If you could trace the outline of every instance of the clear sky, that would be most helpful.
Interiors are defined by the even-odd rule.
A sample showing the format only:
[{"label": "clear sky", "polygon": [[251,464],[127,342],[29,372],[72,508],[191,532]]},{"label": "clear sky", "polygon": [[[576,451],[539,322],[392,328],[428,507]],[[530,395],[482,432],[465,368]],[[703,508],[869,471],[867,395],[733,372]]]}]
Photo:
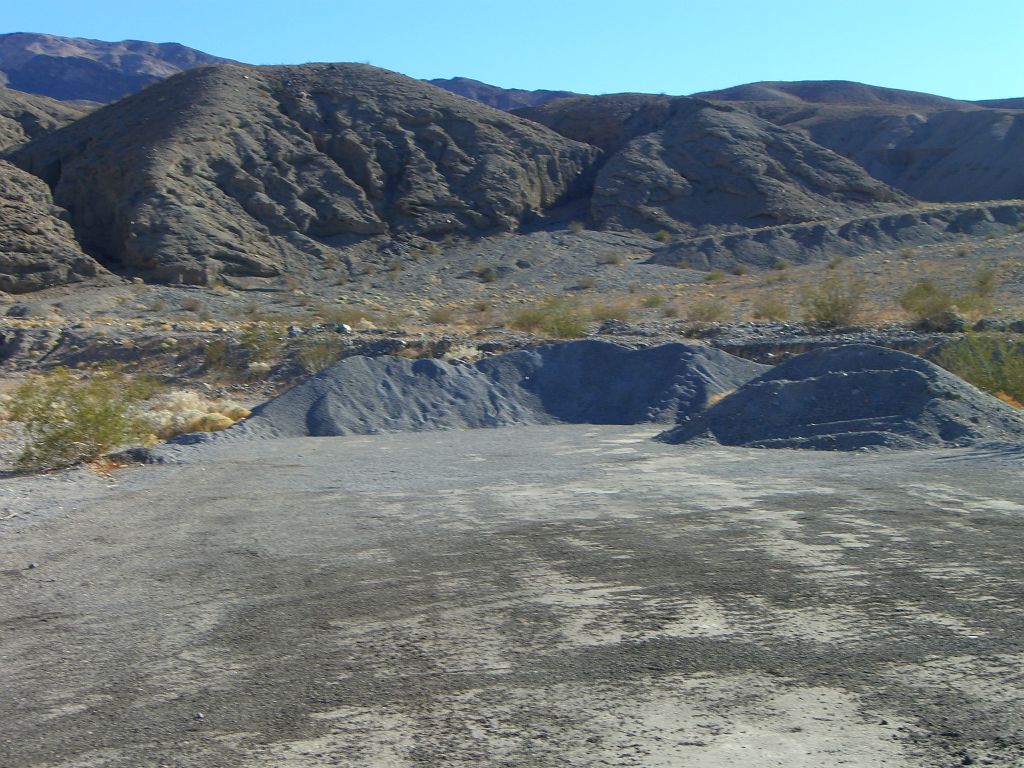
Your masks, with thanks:
[{"label": "clear sky", "polygon": [[255,64],[300,63],[310,61],[361,61],[422,78],[466,76],[504,87],[564,89],[587,93],[632,91],[686,94],[760,80],[844,79],[965,99],[1024,97],[1024,0],[704,0],[636,0],[628,2],[557,0],[521,0],[517,2],[380,0],[205,2],[194,0],[5,0],[0,15],[0,32],[27,31],[108,40],[133,39],[182,43],[211,53]]}]

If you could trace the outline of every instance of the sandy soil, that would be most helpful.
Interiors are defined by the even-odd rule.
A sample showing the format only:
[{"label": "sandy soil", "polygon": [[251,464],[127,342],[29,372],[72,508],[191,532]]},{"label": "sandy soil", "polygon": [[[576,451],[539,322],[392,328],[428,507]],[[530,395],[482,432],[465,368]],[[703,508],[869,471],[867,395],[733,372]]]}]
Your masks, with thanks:
[{"label": "sandy soil", "polygon": [[650,442],[650,428],[576,426],[273,441],[191,448],[180,465],[132,468],[109,480],[81,471],[0,482],[0,764],[6,767],[265,766],[889,766],[1020,765],[1024,760],[1024,618],[1020,606],[1024,577],[1024,451],[1007,449],[876,454],[842,454],[736,449],[686,449]]}]

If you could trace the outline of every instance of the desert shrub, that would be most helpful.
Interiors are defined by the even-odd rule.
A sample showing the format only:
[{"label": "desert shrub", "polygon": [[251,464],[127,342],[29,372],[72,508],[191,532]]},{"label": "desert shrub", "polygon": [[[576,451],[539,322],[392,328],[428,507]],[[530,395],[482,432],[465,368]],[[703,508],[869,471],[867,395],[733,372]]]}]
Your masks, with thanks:
[{"label": "desert shrub", "polygon": [[15,390],[7,406],[7,417],[24,425],[26,444],[15,463],[19,471],[37,471],[60,468],[97,459],[114,448],[143,439],[147,432],[134,407],[139,395],[125,376],[110,370],[96,371],[81,379],[65,368],[59,368],[51,373],[31,378]]},{"label": "desert shrub", "polygon": [[599,263],[605,265],[620,265],[624,263],[625,259],[621,254],[614,252],[606,252],[601,255]]},{"label": "desert shrub", "polygon": [[321,321],[326,323],[354,325],[362,321],[370,319],[370,313],[365,310],[344,306],[333,306],[326,304],[319,304],[315,310],[315,316]]},{"label": "desert shrub", "polygon": [[831,256],[826,265],[828,270],[834,270],[838,268],[843,262],[843,257],[839,256]]},{"label": "desert shrub", "polygon": [[477,274],[480,280],[485,283],[491,283],[496,281],[498,276],[494,267],[490,266],[482,266],[477,269]]},{"label": "desert shrub", "polygon": [[335,335],[329,336],[314,336],[306,337],[301,340],[295,353],[295,359],[304,370],[309,373],[315,373],[320,370],[339,361],[344,353],[344,346]]},{"label": "desert shrub", "polygon": [[801,298],[801,308],[804,321],[810,325],[828,328],[836,328],[851,325],[856,321],[860,312],[864,289],[861,281],[853,277],[842,278],[838,276],[832,276],[822,281],[819,285],[806,288]]},{"label": "desert shrub", "polygon": [[939,365],[979,388],[1002,398],[1005,402],[1024,402],[1024,342],[1012,334],[994,333],[968,333],[964,337],[946,345],[935,358]]},{"label": "desert shrub", "polygon": [[632,309],[629,303],[623,300],[609,301],[592,304],[589,308],[589,314],[591,318],[596,321],[601,322],[608,320],[613,320],[628,321],[631,315]]},{"label": "desert shrub", "polygon": [[937,284],[934,280],[926,279],[917,282],[902,293],[899,300],[900,307],[918,320],[934,320],[954,310],[955,302],[953,295],[949,291]]},{"label": "desert shrub", "polygon": [[959,245],[955,248],[954,252],[956,256],[961,258],[965,258],[970,255],[971,251],[966,245]]},{"label": "desert shrub", "polygon": [[778,259],[773,263],[772,268],[777,271],[783,271],[789,269],[789,264],[786,260],[782,259]]},{"label": "desert shrub", "polygon": [[591,276],[586,276],[579,279],[576,284],[576,288],[579,290],[593,290],[596,286],[596,279]]},{"label": "desert shrub", "polygon": [[585,228],[584,224],[581,221],[575,220],[568,223],[568,230],[573,233],[579,233],[583,232]]},{"label": "desert shrub", "polygon": [[585,336],[586,330],[587,316],[578,303],[559,297],[553,297],[523,308],[514,314],[509,321],[510,326],[523,331],[540,333],[557,338],[571,338]]},{"label": "desert shrub", "polygon": [[204,306],[200,299],[193,297],[188,297],[182,301],[182,307],[184,310],[197,313],[203,310]]},{"label": "desert shrub", "polygon": [[672,234],[665,229],[661,229],[653,235],[653,239],[663,244],[669,244],[672,240]]},{"label": "desert shrub", "polygon": [[665,305],[666,301],[665,297],[660,294],[655,293],[644,297],[641,303],[644,308],[652,309],[661,307]]},{"label": "desert shrub", "polygon": [[205,368],[208,370],[221,370],[227,367],[228,359],[228,343],[223,339],[215,339],[204,347],[204,354]]},{"label": "desert shrub", "polygon": [[731,274],[738,276],[742,276],[747,274],[749,270],[747,266],[743,264],[735,264],[731,269]]},{"label": "desert shrub", "polygon": [[444,307],[435,307],[428,312],[427,317],[428,322],[439,325],[448,325],[453,321],[454,317],[452,310]]},{"label": "desert shrub", "polygon": [[691,322],[696,323],[717,323],[724,322],[728,316],[728,308],[724,302],[718,299],[700,299],[689,305],[686,310],[686,319]]},{"label": "desert shrub", "polygon": [[283,341],[281,337],[280,329],[272,325],[260,322],[248,323],[242,330],[239,339],[241,345],[246,351],[253,362],[267,362],[279,356],[283,347]]},{"label": "desert shrub", "polygon": [[752,310],[753,317],[758,320],[777,321],[783,321],[788,320],[790,312],[789,306],[786,302],[770,297],[761,297],[754,302]]},{"label": "desert shrub", "polygon": [[714,283],[725,280],[725,273],[720,270],[712,270],[704,275],[703,282]]}]

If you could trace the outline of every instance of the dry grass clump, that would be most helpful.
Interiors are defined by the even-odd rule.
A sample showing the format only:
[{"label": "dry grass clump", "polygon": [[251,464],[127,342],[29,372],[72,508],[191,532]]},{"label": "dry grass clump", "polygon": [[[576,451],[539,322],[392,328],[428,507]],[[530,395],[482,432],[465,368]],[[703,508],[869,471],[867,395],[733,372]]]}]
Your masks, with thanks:
[{"label": "dry grass clump", "polygon": [[315,373],[337,362],[343,357],[345,348],[342,342],[333,334],[328,335],[317,335],[301,339],[295,352],[295,359],[307,373]]},{"label": "dry grass clump", "polygon": [[578,302],[559,297],[551,297],[545,300],[527,306],[514,313],[508,321],[510,327],[527,332],[538,333],[556,338],[573,338],[585,336],[588,317]]},{"label": "dry grass clump", "polygon": [[761,297],[754,301],[752,312],[753,318],[757,320],[774,321],[785,321],[789,319],[790,313],[789,305],[785,302],[772,297]]},{"label": "dry grass clump", "polygon": [[167,440],[177,435],[198,432],[210,432],[225,429],[250,415],[250,411],[244,407],[231,401],[208,399],[196,392],[183,390],[175,390],[158,394],[145,404],[145,409],[139,415],[151,434],[158,439]]},{"label": "dry grass clump", "polygon": [[705,324],[725,322],[729,315],[728,306],[721,299],[709,298],[696,300],[686,308],[686,320],[692,323]]},{"label": "dry grass clump", "polygon": [[624,299],[593,303],[589,306],[587,311],[591,319],[598,322],[603,322],[609,320],[629,321],[632,313],[632,307],[630,303]]},{"label": "dry grass clump", "polygon": [[838,328],[853,325],[858,318],[861,311],[864,288],[863,282],[855,277],[842,278],[837,275],[825,279],[819,285],[805,288],[801,297],[801,306],[804,322],[810,325],[825,328]]}]

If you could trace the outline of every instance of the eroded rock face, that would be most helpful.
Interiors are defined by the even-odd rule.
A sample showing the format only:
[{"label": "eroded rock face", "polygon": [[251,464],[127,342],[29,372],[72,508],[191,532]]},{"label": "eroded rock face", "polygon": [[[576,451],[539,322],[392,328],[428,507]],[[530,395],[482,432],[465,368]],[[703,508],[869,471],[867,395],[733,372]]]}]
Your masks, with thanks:
[{"label": "eroded rock face", "polygon": [[71,212],[73,225],[84,247],[104,261],[147,270],[157,279],[206,284],[218,273],[271,276],[332,249],[368,237],[436,236],[509,231],[587,189],[588,172],[600,152],[537,125],[472,102],[415,80],[363,64],[257,68],[225,65],[186,72],[91,115],[67,129],[19,150],[13,160],[50,183],[56,200]]},{"label": "eroded rock face", "polygon": [[725,445],[767,448],[793,448],[823,450],[856,450],[866,448],[900,449],[968,446],[985,440],[1024,441],[1024,421],[1016,410],[929,362],[909,354],[868,345],[852,345],[809,352],[789,360],[743,386],[704,413],[658,436],[671,444],[711,439]]},{"label": "eroded rock face", "polygon": [[11,293],[23,293],[80,280],[97,275],[102,270],[96,262],[84,254],[75,240],[70,226],[59,217],[63,212],[54,206],[49,190],[43,182],[0,159],[0,290]]},{"label": "eroded rock face", "polygon": [[581,97],[516,111],[574,139],[591,142],[609,154],[596,179],[590,209],[591,219],[599,226],[614,229],[666,230],[691,233],[715,226],[763,227],[886,211],[912,201],[874,178],[852,162],[797,134],[738,110],[688,98],[625,94],[605,97]]}]

